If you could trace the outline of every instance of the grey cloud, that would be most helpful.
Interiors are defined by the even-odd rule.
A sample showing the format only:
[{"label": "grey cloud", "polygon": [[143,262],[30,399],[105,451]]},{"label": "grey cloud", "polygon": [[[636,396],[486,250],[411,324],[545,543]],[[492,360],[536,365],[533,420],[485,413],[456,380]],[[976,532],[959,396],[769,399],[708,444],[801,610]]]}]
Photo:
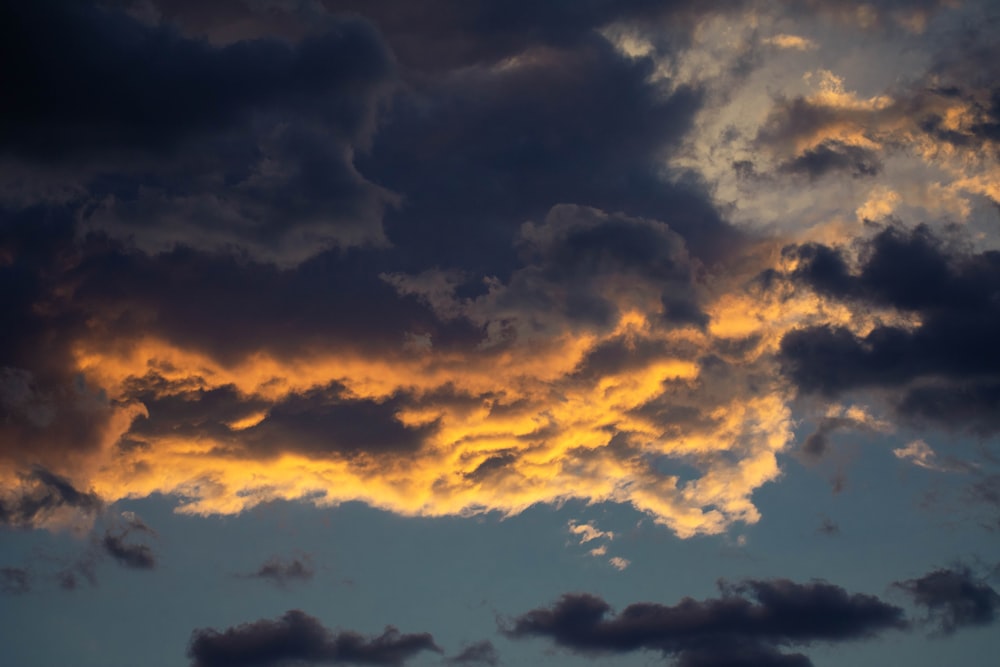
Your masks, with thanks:
[{"label": "grey cloud", "polygon": [[886,630],[906,628],[902,609],[886,603],[873,596],[858,594],[851,595],[837,586],[820,582],[805,584],[779,580],[749,580],[736,585],[722,585],[723,597],[701,601],[686,598],[672,606],[649,603],[631,604],[615,616],[610,616],[611,606],[596,596],[584,594],[565,594],[553,607],[535,609],[510,620],[503,632],[514,639],[535,636],[545,637],[576,652],[595,655],[633,652],[640,649],[657,650],[687,666],[743,664],[786,665],[812,665],[806,656],[779,652],[780,648],[789,645],[805,645],[819,641],[833,642],[872,637]]},{"label": "grey cloud", "polygon": [[935,624],[942,634],[951,634],[964,627],[988,625],[994,622],[1000,609],[1000,595],[982,579],[978,578],[967,566],[934,570],[919,578],[898,582],[893,585],[906,592],[918,606],[925,608],[928,613],[928,620]]},{"label": "grey cloud", "polygon": [[491,667],[495,667],[500,664],[499,654],[492,642],[488,640],[483,640],[478,642],[471,644],[462,649],[459,653],[446,659],[445,663],[451,665],[469,665],[482,664]]},{"label": "grey cloud", "polygon": [[422,651],[440,651],[430,634],[403,634],[389,626],[382,635],[369,638],[350,631],[333,632],[324,627],[319,620],[299,610],[290,610],[276,620],[262,620],[233,627],[221,632],[210,629],[194,630],[188,650],[192,667],[277,667],[291,662],[313,665],[345,663],[397,667]]},{"label": "grey cloud", "polygon": [[789,248],[787,252],[800,260],[792,279],[826,296],[839,299],[858,308],[889,307],[918,315],[920,323],[911,329],[882,323],[861,337],[842,327],[822,326],[793,330],[781,342],[781,355],[786,373],[803,392],[834,396],[859,388],[881,388],[900,392],[896,401],[897,412],[908,418],[987,434],[996,430],[996,387],[1000,381],[1000,361],[994,341],[1000,338],[1000,305],[994,296],[1000,288],[1000,254],[992,250],[973,252],[954,240],[943,239],[922,225],[910,230],[889,225],[860,246],[860,271],[850,272],[843,250],[815,244]]},{"label": "grey cloud", "polygon": [[43,468],[37,467],[22,476],[22,487],[12,495],[0,499],[0,525],[19,527],[33,527],[51,517],[53,513],[62,508],[70,508],[88,516],[94,516],[102,509],[103,503],[96,494],[77,490],[68,479],[54,474]]}]

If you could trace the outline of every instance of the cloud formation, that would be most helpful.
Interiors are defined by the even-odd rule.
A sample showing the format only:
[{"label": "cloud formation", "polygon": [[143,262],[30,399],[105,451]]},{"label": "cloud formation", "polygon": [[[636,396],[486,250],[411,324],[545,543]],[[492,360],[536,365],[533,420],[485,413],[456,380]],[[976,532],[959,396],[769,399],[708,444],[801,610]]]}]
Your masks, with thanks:
[{"label": "cloud formation", "polygon": [[927,621],[935,625],[940,633],[949,635],[965,627],[989,625],[995,621],[1000,607],[1000,595],[985,580],[978,578],[967,566],[934,570],[919,578],[896,582],[894,586],[906,592],[917,605],[927,610]]},{"label": "cloud formation", "polygon": [[[856,389],[890,389],[899,394],[894,404],[899,415],[913,420],[986,434],[996,432],[995,390],[1000,376],[1000,360],[992,343],[1000,332],[1000,308],[994,296],[1000,286],[1000,256],[993,250],[975,251],[940,236],[924,225],[909,229],[891,225],[857,244],[853,255],[844,249],[820,244],[809,244],[787,248],[786,253],[797,265],[789,277],[824,296],[843,301],[852,308],[902,314],[909,322],[881,323],[860,332],[841,325],[820,325],[791,331],[782,339],[781,352],[786,372],[802,392],[834,397]],[[856,257],[857,270],[850,268]]]},{"label": "cloud formation", "polygon": [[233,627],[221,632],[210,629],[194,630],[188,650],[192,667],[275,667],[292,662],[315,665],[344,664],[382,665],[388,667],[400,667],[410,658],[423,651],[440,651],[430,634],[402,634],[389,626],[382,635],[369,638],[350,631],[333,632],[324,627],[319,620],[299,610],[290,610],[276,620],[265,619]]},{"label": "cloud formation", "polygon": [[850,594],[835,585],[818,582],[803,584],[779,580],[748,580],[736,585],[722,585],[723,597],[701,601],[685,598],[673,607],[652,603],[634,603],[612,617],[611,608],[602,598],[586,594],[566,594],[551,607],[532,610],[510,620],[504,631],[511,638],[544,637],[575,652],[594,655],[625,653],[643,649],[659,651],[685,667],[716,665],[784,665],[807,666],[813,664],[801,653],[782,653],[783,647],[869,638],[890,629],[901,629],[907,626],[902,609],[868,595]]},{"label": "cloud formation", "polygon": [[[200,6],[176,0],[143,12],[128,3],[59,3],[6,9],[9,49],[31,63],[14,81],[24,92],[0,119],[0,135],[12,139],[0,158],[5,187],[0,195],[0,303],[16,324],[0,334],[0,457],[5,461],[0,519],[15,526],[47,524],[52,503],[89,512],[31,476],[39,465],[105,503],[162,492],[191,514],[236,513],[276,498],[330,505],[356,500],[406,515],[510,514],[571,498],[629,504],[682,537],[720,533],[736,522],[758,521],[754,491],[780,477],[779,458],[793,441],[793,393],[832,402],[855,390],[884,389],[898,417],[993,434],[995,385],[987,342],[994,334],[995,251],[952,244],[930,229],[889,226],[860,240],[802,238],[737,226],[709,171],[686,164],[716,90],[685,57],[693,41],[755,9],[743,3],[589,3],[545,9],[488,1],[448,5],[439,16],[416,16],[400,2]],[[928,93],[929,76],[893,94],[857,94],[834,72],[815,72],[810,93],[771,101],[756,132],[739,134],[769,160],[754,183],[872,181],[892,167],[885,148],[902,137],[970,151],[994,141],[994,105],[980,84]],[[771,38],[767,57],[813,45],[808,35],[754,35],[725,78],[741,82],[758,67],[754,47]],[[802,452],[817,459],[839,428],[884,429],[846,413],[828,414]],[[941,7],[870,3],[875,30],[934,15]],[[78,55],[61,68],[37,56],[56,39]],[[815,16],[841,15],[842,3],[815,3]],[[128,559],[126,542],[109,534],[108,553]],[[434,50],[413,46],[417,25]],[[669,31],[671,39],[651,40],[651,26]],[[965,176],[963,191],[990,194]],[[900,195],[889,187],[871,210]],[[137,64],[162,51],[149,72]],[[942,60],[941,81],[955,79]]]}]

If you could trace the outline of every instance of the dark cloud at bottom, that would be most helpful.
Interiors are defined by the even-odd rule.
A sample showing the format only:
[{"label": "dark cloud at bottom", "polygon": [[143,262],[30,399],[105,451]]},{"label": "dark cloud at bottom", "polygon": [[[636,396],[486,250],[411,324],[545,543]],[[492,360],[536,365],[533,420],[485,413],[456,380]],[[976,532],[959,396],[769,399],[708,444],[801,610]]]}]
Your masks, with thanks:
[{"label": "dark cloud at bottom", "polygon": [[220,633],[211,629],[194,630],[188,651],[192,667],[276,667],[289,664],[357,664],[393,667],[399,666],[421,651],[440,651],[430,634],[403,634],[389,626],[380,636],[368,638],[351,631],[331,632],[319,620],[299,610],[290,610],[276,620],[264,619],[230,628]]},{"label": "dark cloud at bottom", "polygon": [[721,584],[722,597],[700,601],[687,598],[672,606],[650,603],[635,603],[610,618],[611,606],[601,598],[587,594],[566,594],[551,607],[531,610],[511,620],[503,632],[510,638],[545,637],[575,652],[594,655],[622,654],[639,650],[653,650],[676,658],[680,667],[748,666],[765,667],[808,667],[813,663],[803,654],[780,652],[784,646],[870,638],[886,630],[907,628],[903,609],[866,594],[849,594],[838,586],[820,582],[801,584],[782,579],[768,580],[749,580],[736,585]]}]

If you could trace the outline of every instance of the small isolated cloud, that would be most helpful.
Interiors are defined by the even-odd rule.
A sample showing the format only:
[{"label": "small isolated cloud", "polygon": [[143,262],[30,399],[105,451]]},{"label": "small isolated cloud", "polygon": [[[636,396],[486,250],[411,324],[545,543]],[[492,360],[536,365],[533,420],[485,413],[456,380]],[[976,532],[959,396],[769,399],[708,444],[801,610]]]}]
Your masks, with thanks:
[{"label": "small isolated cloud", "polygon": [[765,43],[784,50],[790,50],[807,51],[816,49],[818,45],[814,41],[804,37],[788,34],[779,34],[763,40]]},{"label": "small isolated cloud", "polygon": [[588,552],[590,556],[596,557],[600,557],[606,555],[607,551],[607,545],[602,545],[592,549]]},{"label": "small isolated cloud", "polygon": [[923,440],[918,439],[911,442],[904,447],[893,450],[894,455],[901,460],[908,461],[915,465],[926,469],[943,472],[965,472],[969,471],[969,465],[956,461],[940,460],[934,450]]},{"label": "small isolated cloud", "polygon": [[467,646],[455,656],[446,659],[445,663],[449,665],[469,665],[480,664],[495,667],[500,663],[499,655],[494,645],[488,640],[483,640]]},{"label": "small isolated cloud", "polygon": [[30,572],[24,568],[6,567],[0,568],[0,594],[16,595],[26,593],[31,589],[30,577]]},{"label": "small isolated cloud", "polygon": [[840,534],[840,528],[838,524],[828,517],[824,517],[819,528],[820,533],[831,536]]},{"label": "small isolated cloud", "polygon": [[107,529],[100,543],[101,548],[109,555],[120,564],[130,569],[154,569],[157,564],[156,556],[149,545],[129,540],[137,533],[147,534],[156,537],[156,532],[146,524],[133,512],[122,512],[119,526]]},{"label": "small isolated cloud", "polygon": [[106,553],[116,560],[120,564],[131,569],[153,569],[156,565],[156,559],[152,550],[148,545],[127,543],[124,535],[107,532],[101,541],[101,545]]},{"label": "small isolated cloud", "polygon": [[580,538],[580,544],[585,544],[594,540],[601,539],[614,540],[614,533],[610,531],[602,531],[597,528],[591,523],[579,524],[574,521],[570,521],[568,525],[569,531]]},{"label": "small isolated cloud", "polygon": [[284,586],[297,581],[308,581],[316,574],[309,555],[304,556],[285,559],[276,556],[269,559],[255,572],[246,576],[270,581],[280,586]]},{"label": "small isolated cloud", "polygon": [[928,610],[927,622],[936,625],[940,634],[949,635],[964,627],[989,625],[995,622],[1000,604],[1000,594],[964,565],[953,568],[935,570],[919,578],[898,582],[894,586],[908,593],[916,604]]},{"label": "small isolated cloud", "polygon": [[233,667],[251,665],[258,667],[276,667],[290,663],[359,664],[392,667],[399,667],[419,652],[427,650],[441,652],[430,634],[403,634],[389,625],[380,636],[366,637],[351,631],[331,632],[317,619],[299,610],[290,610],[276,620],[264,619],[232,627],[220,632],[213,629],[198,629],[193,632],[187,654],[192,659],[191,667]]},{"label": "small isolated cloud", "polygon": [[632,562],[622,557],[613,557],[609,559],[609,563],[615,568],[620,571],[625,570]]}]

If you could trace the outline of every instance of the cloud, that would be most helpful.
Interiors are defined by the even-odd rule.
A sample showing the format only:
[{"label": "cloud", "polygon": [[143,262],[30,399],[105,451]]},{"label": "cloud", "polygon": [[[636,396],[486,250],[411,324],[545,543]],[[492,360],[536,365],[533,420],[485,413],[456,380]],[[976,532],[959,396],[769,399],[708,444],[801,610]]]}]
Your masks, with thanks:
[{"label": "cloud", "polygon": [[298,610],[290,610],[276,620],[261,620],[236,626],[221,632],[210,629],[194,630],[188,650],[192,667],[274,667],[291,662],[317,665],[346,663],[399,667],[422,650],[441,652],[429,634],[402,634],[390,626],[379,636],[368,638],[350,631],[333,632],[324,627],[319,620]]},{"label": "cloud", "polygon": [[499,654],[492,642],[488,640],[484,640],[469,645],[463,648],[457,655],[445,659],[446,664],[455,665],[464,665],[483,664],[491,667],[495,667],[500,664]]},{"label": "cloud", "polygon": [[[791,429],[782,395],[740,393],[766,376],[757,347],[709,330],[715,298],[700,277],[706,269],[682,235],[664,222],[573,205],[558,205],[539,220],[520,223],[517,264],[501,278],[486,277],[486,289],[454,281],[432,291],[423,273],[382,272],[383,253],[372,250],[326,253],[296,267],[279,268],[250,258],[184,248],[154,255],[99,236],[73,243],[69,219],[54,217],[62,236],[32,240],[38,229],[27,216],[8,231],[11,245],[26,257],[34,242],[36,261],[17,270],[39,284],[22,295],[19,362],[47,372],[46,392],[65,384],[86,386],[103,412],[92,443],[81,443],[73,433],[50,433],[29,451],[8,440],[0,450],[23,470],[35,456],[64,467],[107,502],[161,492],[183,499],[182,512],[234,513],[274,498],[301,499],[325,505],[356,499],[405,514],[516,513],[537,502],[558,502],[569,494],[632,504],[684,535],[721,531],[733,521],[755,521],[758,514],[748,498],[756,487],[779,474],[774,454],[785,446]],[[670,459],[708,475],[697,479],[666,473]],[[42,355],[43,340],[55,340],[57,356]],[[731,442],[726,458],[711,455],[721,441]]]},{"label": "cloud", "polygon": [[611,557],[608,562],[611,566],[620,571],[623,571],[628,568],[631,563],[629,560],[621,557]]},{"label": "cloud", "polygon": [[906,628],[903,610],[868,595],[846,593],[842,588],[821,582],[802,584],[780,580],[749,580],[736,585],[722,585],[723,597],[701,601],[686,598],[673,607],[648,602],[629,605],[616,616],[609,616],[611,608],[603,599],[587,594],[566,594],[551,607],[535,609],[511,619],[503,631],[511,638],[544,637],[576,652],[595,655],[625,653],[643,649],[660,651],[666,656],[674,657],[683,665],[761,664],[772,665],[812,665],[806,656],[779,652],[785,646],[869,638],[887,630]]},{"label": "cloud", "polygon": [[779,165],[778,171],[785,174],[801,174],[813,180],[832,172],[846,172],[856,177],[869,177],[877,175],[883,168],[876,151],[857,146],[848,145],[831,139],[820,144]]},{"label": "cloud", "polygon": [[268,580],[280,586],[284,586],[290,583],[298,581],[307,581],[313,578],[315,571],[308,555],[300,558],[283,559],[279,557],[272,557],[262,564],[257,571],[247,576]]},{"label": "cloud", "polygon": [[156,532],[147,525],[133,512],[123,512],[117,526],[107,529],[99,543],[103,551],[121,565],[131,569],[148,570],[154,569],[157,565],[157,559],[151,547],[144,543],[128,542],[129,538],[137,533],[156,536]]},{"label": "cloud", "polygon": [[897,414],[910,419],[986,434],[997,431],[994,390],[1000,379],[1000,362],[992,342],[1000,333],[1000,307],[992,295],[1000,288],[1000,258],[995,251],[967,250],[953,239],[942,238],[923,225],[909,230],[889,225],[857,246],[858,270],[851,272],[845,250],[816,243],[789,248],[786,253],[798,263],[791,277],[826,297],[840,300],[859,311],[873,310],[904,315],[896,323],[880,322],[863,333],[841,325],[821,325],[790,331],[782,340],[781,351],[786,373],[802,392],[833,396],[861,388],[880,388],[901,392],[895,403]]},{"label": "cloud", "polygon": [[[292,265],[328,247],[385,242],[380,218],[395,196],[362,177],[353,164],[353,152],[366,146],[374,129],[376,108],[394,82],[392,58],[372,26],[359,19],[327,20],[324,30],[293,43],[257,38],[219,46],[183,35],[169,24],[147,25],[120,11],[89,2],[69,3],[57,0],[5,8],[3,42],[22,67],[11,81],[13,100],[0,115],[1,156],[20,169],[13,182],[43,183],[42,192],[71,191],[74,208],[89,230],[99,229],[150,250],[168,249],[178,243],[207,248],[237,248],[269,261]],[[68,56],[57,64],[43,55],[56,50]],[[11,197],[22,200],[29,188],[12,188]]]},{"label": "cloud", "polygon": [[919,439],[908,443],[905,447],[894,449],[893,454],[899,459],[909,461],[918,467],[943,472],[968,472],[975,469],[974,465],[950,459],[939,459],[936,452],[924,441]]},{"label": "cloud", "polygon": [[[731,0],[711,0],[694,6],[683,2],[652,3],[647,0],[600,1],[550,6],[537,6],[530,3],[510,3],[493,0],[443,0],[434,13],[416,11],[404,0],[389,0],[373,4],[364,0],[325,0],[321,3],[291,3],[281,6],[270,3],[262,7],[257,3],[228,3],[208,8],[177,0],[158,0],[159,19],[183,25],[188,32],[207,35],[216,41],[230,41],[236,25],[245,35],[268,34],[283,31],[294,37],[307,31],[309,22],[324,18],[327,12],[335,14],[362,14],[378,26],[402,64],[425,75],[502,62],[532,47],[573,45],[604,26],[615,23],[690,26],[706,14],[727,10],[742,3]],[[316,11],[320,4],[325,11]]]},{"label": "cloud", "polygon": [[571,520],[568,524],[569,531],[580,538],[580,544],[585,544],[596,539],[606,539],[610,541],[614,539],[614,533],[599,530],[593,524],[589,523],[579,524]]},{"label": "cloud", "polygon": [[156,567],[156,558],[151,548],[144,544],[130,544],[125,541],[125,535],[106,532],[100,543],[105,552],[121,565],[133,569],[152,569]]},{"label": "cloud", "polygon": [[934,570],[919,578],[897,582],[893,585],[911,596],[915,604],[926,609],[928,613],[928,622],[934,623],[942,634],[949,635],[962,628],[992,624],[996,619],[996,613],[1000,606],[1000,595],[983,580],[978,578],[966,567]]},{"label": "cloud", "polygon": [[817,44],[813,41],[807,38],[801,36],[781,33],[768,38],[764,39],[764,43],[775,46],[780,49],[787,49],[803,51],[813,50],[817,48]]},{"label": "cloud", "polygon": [[862,407],[855,405],[849,407],[839,406],[831,406],[824,417],[819,420],[815,431],[808,435],[803,442],[798,452],[803,459],[810,462],[815,462],[821,460],[827,452],[830,446],[830,436],[837,431],[846,430],[853,430],[865,433],[884,433],[893,431],[892,425],[873,416]]},{"label": "cloud", "polygon": [[13,488],[3,489],[7,492],[0,499],[0,524],[14,527],[61,526],[71,526],[79,522],[89,522],[104,507],[100,497],[94,493],[82,492],[73,486],[68,479],[54,474],[43,468],[37,467],[28,473],[21,475]]}]

